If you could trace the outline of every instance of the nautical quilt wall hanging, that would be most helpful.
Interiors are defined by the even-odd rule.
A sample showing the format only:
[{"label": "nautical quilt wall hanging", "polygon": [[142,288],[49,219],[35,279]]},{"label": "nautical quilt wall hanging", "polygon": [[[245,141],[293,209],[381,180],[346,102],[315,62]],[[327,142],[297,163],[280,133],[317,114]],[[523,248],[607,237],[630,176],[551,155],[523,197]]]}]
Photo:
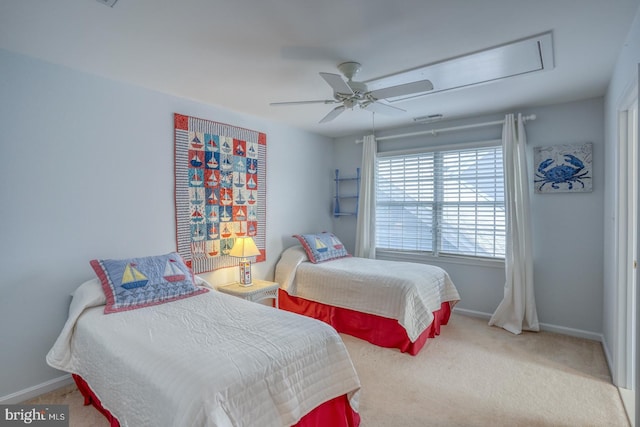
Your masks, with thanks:
[{"label": "nautical quilt wall hanging", "polygon": [[254,261],[258,262],[266,260],[266,134],[225,124],[183,115],[176,113],[174,118],[175,128],[175,194],[177,250],[195,274],[238,265],[239,259],[228,256],[236,237],[252,236],[261,253]]}]

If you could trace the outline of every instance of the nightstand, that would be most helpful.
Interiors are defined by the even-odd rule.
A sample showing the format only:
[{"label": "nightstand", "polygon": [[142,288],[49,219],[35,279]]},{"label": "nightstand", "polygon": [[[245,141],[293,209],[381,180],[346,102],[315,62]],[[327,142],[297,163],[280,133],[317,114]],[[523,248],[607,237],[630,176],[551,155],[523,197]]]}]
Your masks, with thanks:
[{"label": "nightstand", "polygon": [[243,286],[237,282],[222,286],[217,288],[218,291],[242,298],[249,301],[256,302],[266,299],[274,299],[274,304],[275,308],[279,308],[278,301],[278,295],[279,283],[253,279],[253,285],[249,286]]}]

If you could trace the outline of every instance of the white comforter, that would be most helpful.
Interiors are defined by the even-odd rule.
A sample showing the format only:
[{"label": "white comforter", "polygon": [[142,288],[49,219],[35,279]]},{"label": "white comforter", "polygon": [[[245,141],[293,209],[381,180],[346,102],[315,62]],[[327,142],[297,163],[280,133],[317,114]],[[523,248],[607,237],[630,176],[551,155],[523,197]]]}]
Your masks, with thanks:
[{"label": "white comforter", "polygon": [[65,371],[78,374],[86,380],[106,408],[119,420],[122,427],[167,426],[285,426],[293,424],[312,409],[333,398],[347,393],[352,407],[356,410],[360,384],[351,360],[339,335],[324,323],[213,291],[166,304],[113,314],[104,315],[98,281],[89,281],[81,286],[74,294],[67,323],[47,357],[50,366]]},{"label": "white comforter", "polygon": [[293,246],[284,251],[276,267],[275,279],[288,294],[313,301],[394,319],[406,329],[409,338],[413,343],[433,320],[433,312],[439,310],[443,302],[450,302],[453,306],[460,298],[458,292],[445,270],[435,266],[416,263],[379,260],[351,257],[342,258],[315,264],[308,261],[308,257],[301,246]]}]

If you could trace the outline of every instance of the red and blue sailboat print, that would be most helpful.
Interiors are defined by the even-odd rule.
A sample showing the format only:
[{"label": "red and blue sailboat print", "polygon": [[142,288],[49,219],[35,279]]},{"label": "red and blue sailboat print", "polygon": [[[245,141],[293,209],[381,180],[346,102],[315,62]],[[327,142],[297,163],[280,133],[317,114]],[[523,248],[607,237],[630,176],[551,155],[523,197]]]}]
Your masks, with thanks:
[{"label": "red and blue sailboat print", "polygon": [[210,257],[214,257],[218,255],[219,253],[219,241],[215,240],[216,241],[208,241],[207,244],[207,255]]},{"label": "red and blue sailboat print", "polygon": [[203,163],[199,155],[198,154],[194,154],[190,161],[191,166],[195,167],[199,167],[202,166],[202,162]]},{"label": "red and blue sailboat print", "polygon": [[224,188],[220,190],[222,194],[220,200],[222,205],[231,205],[233,201],[230,194],[232,190]]},{"label": "red and blue sailboat print", "polygon": [[232,206],[227,206],[229,207],[222,207],[222,213],[220,217],[220,218],[223,222],[227,222],[231,220],[232,219],[231,212]]},{"label": "red and blue sailboat print", "polygon": [[135,268],[137,265],[134,263],[128,263],[125,268],[122,278],[121,285],[124,288],[128,290],[144,286],[148,283],[148,279],[145,275]]},{"label": "red and blue sailboat print", "polygon": [[224,239],[226,240],[222,240],[221,248],[222,252],[223,255],[227,255],[230,251],[232,249],[233,245],[229,239]]},{"label": "red and blue sailboat print", "polygon": [[245,222],[240,222],[235,224],[239,224],[239,229],[234,231],[236,232],[235,233],[236,237],[241,237],[245,235],[246,233],[244,230],[243,224],[244,226],[245,224]]},{"label": "red and blue sailboat print", "polygon": [[247,167],[247,172],[251,174],[253,174],[257,173],[257,160],[255,159],[247,159],[248,169]]},{"label": "red and blue sailboat print", "polygon": [[212,151],[216,150],[218,146],[216,141],[217,137],[218,136],[214,135],[205,134],[205,139],[207,142],[207,149],[211,151]]},{"label": "red and blue sailboat print", "polygon": [[199,211],[197,205],[194,209],[194,210],[191,215],[191,222],[198,222],[203,221],[204,218],[201,212]]},{"label": "red and blue sailboat print", "polygon": [[166,281],[173,282],[178,282],[184,280],[186,276],[183,271],[178,268],[175,260],[169,259],[166,264],[163,276]]},{"label": "red and blue sailboat print", "polygon": [[221,235],[223,238],[227,238],[230,237],[232,233],[231,232],[227,224],[225,224],[224,227],[223,232],[222,230]]},{"label": "red and blue sailboat print", "polygon": [[191,146],[196,149],[200,149],[204,146],[203,145],[201,141],[198,137],[197,134],[194,134],[194,136],[192,140],[191,141]]},{"label": "red and blue sailboat print", "polygon": [[242,191],[238,191],[238,194],[235,200],[235,202],[238,206],[239,205],[245,204],[246,200],[244,199],[242,195]]},{"label": "red and blue sailboat print", "polygon": [[193,241],[200,241],[205,239],[205,236],[201,229],[201,224],[197,223],[193,228],[192,226],[191,239]]},{"label": "red and blue sailboat print", "polygon": [[247,180],[246,186],[247,188],[252,189],[256,188],[257,186],[257,185],[252,175],[248,181]]},{"label": "red and blue sailboat print", "polygon": [[232,148],[228,142],[228,141],[225,140],[222,144],[222,151],[226,153],[230,153],[232,152]]},{"label": "red and blue sailboat print", "polygon": [[211,192],[208,198],[207,199],[207,203],[210,204],[218,204],[218,199],[215,193],[215,191],[211,191]]},{"label": "red and blue sailboat print", "polygon": [[209,227],[208,234],[210,239],[214,239],[218,237],[218,229],[215,224],[213,224]]},{"label": "red and blue sailboat print", "polygon": [[207,162],[207,166],[212,169],[217,168],[219,164],[217,160],[216,160],[214,156],[211,156],[210,160]]},{"label": "red and blue sailboat print", "polygon": [[192,169],[190,169],[190,176],[191,174],[190,181],[191,185],[196,186],[201,186],[203,182],[199,174],[198,170]]},{"label": "red and blue sailboat print", "polygon": [[221,165],[221,169],[226,170],[231,170],[233,166],[231,162],[227,156],[225,156],[222,161]]},{"label": "red and blue sailboat print", "polygon": [[215,171],[210,171],[208,178],[206,182],[207,186],[211,187],[215,187],[219,185],[218,184],[219,182],[217,177]]},{"label": "red and blue sailboat print", "polygon": [[243,179],[243,174],[244,173],[241,172],[237,173],[237,180],[234,181],[234,185],[237,187],[241,188],[245,186],[245,183]]},{"label": "red and blue sailboat print", "polygon": [[234,219],[237,221],[244,221],[246,218],[244,207],[240,206],[241,207],[236,208]]}]

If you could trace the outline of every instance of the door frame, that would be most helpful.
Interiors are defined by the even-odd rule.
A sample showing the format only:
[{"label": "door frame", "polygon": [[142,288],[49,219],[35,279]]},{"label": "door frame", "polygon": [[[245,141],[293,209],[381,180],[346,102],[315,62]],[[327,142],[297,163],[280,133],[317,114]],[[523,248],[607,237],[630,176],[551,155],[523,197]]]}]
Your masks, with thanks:
[{"label": "door frame", "polygon": [[634,398],[624,400],[625,406],[630,405],[635,408],[626,408],[629,415],[634,414],[638,417],[638,383],[636,382],[638,348],[637,305],[636,296],[637,280],[638,232],[638,204],[640,187],[638,169],[640,164],[638,142],[638,76],[625,92],[618,106],[617,151],[616,165],[617,169],[617,197],[615,211],[616,235],[615,254],[616,276],[616,337],[617,343],[615,372],[616,386],[635,394]]}]

